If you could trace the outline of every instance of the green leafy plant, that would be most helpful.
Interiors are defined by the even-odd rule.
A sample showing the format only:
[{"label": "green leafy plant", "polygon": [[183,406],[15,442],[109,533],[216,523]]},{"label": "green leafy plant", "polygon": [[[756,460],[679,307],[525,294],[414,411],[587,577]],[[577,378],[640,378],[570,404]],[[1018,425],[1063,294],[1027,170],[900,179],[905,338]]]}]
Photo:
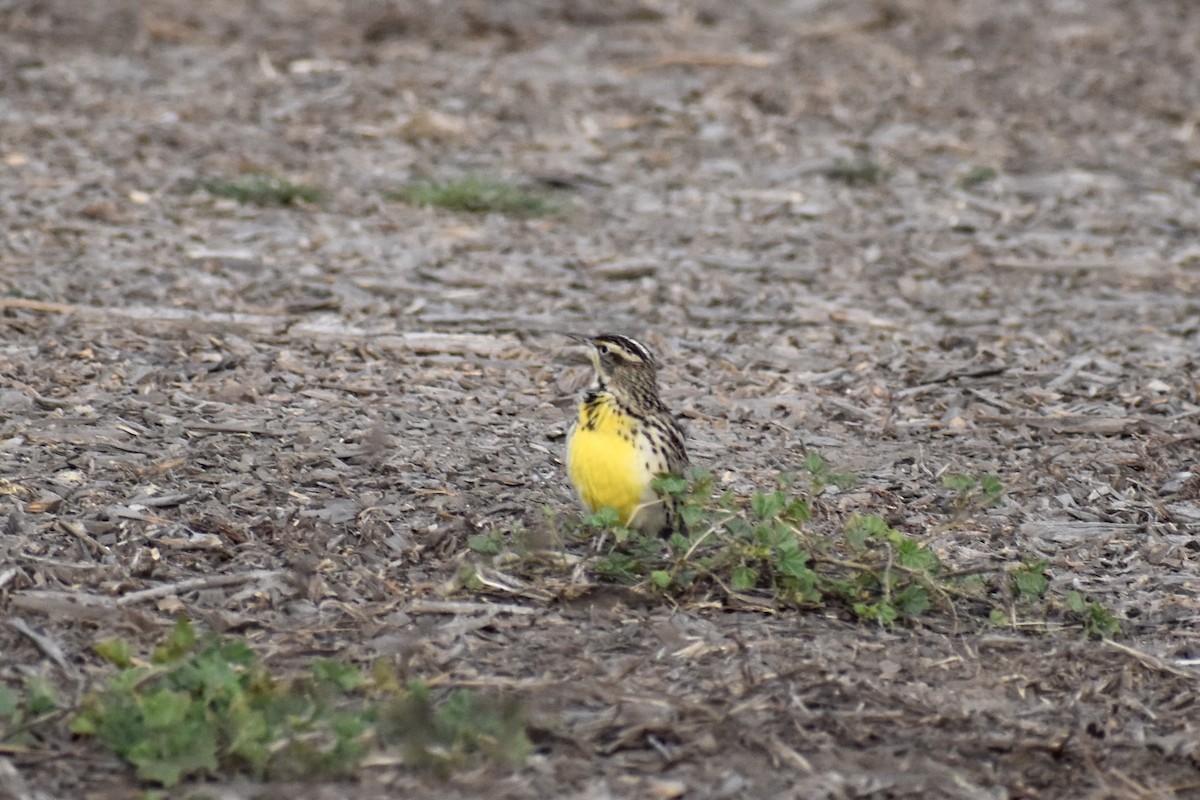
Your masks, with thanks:
[{"label": "green leafy plant", "polygon": [[558,212],[558,206],[550,198],[503,181],[475,176],[469,176],[446,182],[434,181],[416,182],[390,193],[389,197],[412,205],[427,206],[473,213],[498,213],[524,218],[547,216]]},{"label": "green leafy plant", "polygon": [[738,498],[728,491],[715,497],[713,476],[697,469],[688,478],[660,477],[654,484],[656,491],[673,497],[687,530],[664,540],[619,525],[613,509],[603,509],[587,516],[567,532],[577,540],[612,542],[591,564],[599,578],[625,584],[644,584],[678,601],[713,591],[736,603],[810,606],[843,600],[859,616],[889,624],[901,616],[917,616],[930,606],[933,590],[927,587],[939,565],[933,553],[889,526],[879,517],[852,517],[839,536],[831,537],[806,530],[814,515],[814,498],[830,485],[850,486],[854,477],[833,472],[821,457],[811,453],[803,463],[809,478],[805,494],[796,491],[802,483],[795,474],[781,474],[779,488]]},{"label": "green leafy plant", "polygon": [[6,744],[22,746],[31,746],[37,743],[37,728],[58,715],[60,704],[57,691],[41,676],[30,676],[25,679],[23,688],[19,690],[4,684],[0,684],[0,745]]},{"label": "green leafy plant", "polygon": [[476,553],[492,556],[499,554],[504,549],[504,537],[497,531],[490,531],[485,533],[470,535],[467,542],[469,548]]},{"label": "green leafy plant", "polygon": [[1067,593],[1066,598],[1068,608],[1079,617],[1086,635],[1092,638],[1098,638],[1111,639],[1120,632],[1120,623],[1114,615],[1098,603],[1086,599],[1078,592],[1072,590]]},{"label": "green leafy plant", "polygon": [[[831,486],[846,488],[854,484],[854,476],[834,472],[822,457],[809,452],[799,473],[780,473],[777,488],[736,497],[731,491],[718,492],[712,475],[693,469],[686,478],[662,476],[653,484],[658,493],[672,496],[686,528],[664,540],[620,525],[616,511],[605,508],[581,518],[557,517],[562,542],[585,544],[593,554],[582,563],[583,572],[597,580],[643,588],[676,603],[718,601],[737,607],[780,609],[840,606],[863,621],[888,626],[940,613],[961,622],[972,617],[987,619],[997,625],[1046,628],[1046,617],[1063,606],[1052,599],[1046,561],[1032,558],[1011,569],[1004,564],[955,571],[916,534],[899,530],[877,513],[838,515],[825,507],[823,497]],[[956,492],[950,510],[957,524],[978,510],[996,502],[1005,491],[997,476],[947,475],[942,484]],[[1083,620],[1090,635],[1113,631],[1115,622],[1101,607],[1066,605]],[[554,576],[532,555],[509,559],[502,567],[538,577],[541,586],[549,586]],[[579,559],[561,559],[575,581],[582,572]],[[950,526],[930,525],[932,533]],[[487,549],[471,545],[478,554]]]},{"label": "green leafy plant", "polygon": [[618,512],[611,508],[603,508],[584,517],[582,526],[575,531],[576,535],[586,537],[595,534],[611,536],[615,546],[596,561],[595,568],[598,574],[620,583],[634,583],[647,574],[647,565],[652,565],[656,556],[661,550],[661,540],[620,524]]},{"label": "green leafy plant", "polygon": [[[140,778],[169,787],[190,776],[230,772],[256,778],[294,779],[308,775],[339,775],[353,769],[372,748],[402,744],[412,766],[425,767],[440,763],[462,764],[477,752],[500,755],[516,764],[527,750],[527,741],[516,703],[509,701],[501,726],[482,698],[456,696],[436,704],[422,685],[401,688],[389,668],[377,666],[370,678],[352,665],[324,659],[313,662],[306,673],[277,679],[242,640],[197,635],[191,623],[182,619],[145,662],[136,658],[129,643],[115,638],[95,644],[96,652],[119,668],[103,688],[89,693],[70,727],[75,734],[96,738],[135,767]],[[406,728],[391,711],[399,705],[419,703],[431,725]],[[437,756],[420,756],[426,747]]]},{"label": "green leafy plant", "polygon": [[250,174],[231,179],[213,179],[202,182],[200,186],[213,196],[235,200],[239,203],[263,206],[293,206],[302,203],[317,203],[324,193],[317,187],[295,183],[282,177],[260,174]]},{"label": "green leafy plant", "polygon": [[[834,472],[822,456],[815,451],[809,451],[806,455],[802,466],[809,476],[809,491],[812,496],[819,495],[826,487],[831,485],[843,490],[853,487],[858,480],[853,474]],[[786,474],[781,477],[786,485],[790,485],[794,481],[793,477]]]},{"label": "green leafy plant", "polygon": [[1025,562],[1010,573],[1011,586],[1013,595],[1018,598],[1038,600],[1044,597],[1049,587],[1049,582],[1045,575],[1047,564],[1046,559],[1038,559]]},{"label": "green leafy plant", "polygon": [[445,775],[468,763],[472,754],[481,753],[499,763],[518,765],[524,763],[532,748],[525,731],[523,714],[518,703],[512,698],[496,701],[465,690],[455,690],[440,704],[433,701],[429,687],[419,682],[410,683],[408,691],[397,695],[381,709],[377,726],[380,738],[384,743],[400,745],[407,763]]},{"label": "green leafy plant", "polygon": [[854,556],[855,580],[861,592],[868,594],[869,600],[853,602],[852,606],[858,617],[887,625],[901,616],[916,618],[932,608],[932,593],[945,590],[939,586],[941,565],[936,555],[923,545],[893,528],[880,517],[873,515],[863,517],[851,516],[844,529],[844,537]]},{"label": "green leafy plant", "polygon": [[961,519],[966,518],[982,509],[996,504],[1004,494],[1004,485],[996,475],[984,475],[977,478],[965,474],[949,473],[942,476],[942,485],[956,493],[952,503]]}]

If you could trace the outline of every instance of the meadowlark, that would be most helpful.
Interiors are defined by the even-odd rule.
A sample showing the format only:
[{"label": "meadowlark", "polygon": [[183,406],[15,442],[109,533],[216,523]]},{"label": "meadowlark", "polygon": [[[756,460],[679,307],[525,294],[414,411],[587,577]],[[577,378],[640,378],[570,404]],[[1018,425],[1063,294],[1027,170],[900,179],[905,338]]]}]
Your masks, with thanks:
[{"label": "meadowlark", "polygon": [[671,498],[658,495],[651,485],[654,478],[663,474],[680,475],[688,462],[682,431],[660,398],[656,377],[658,365],[650,351],[640,342],[620,334],[602,334],[594,337],[566,334],[589,345],[594,369],[593,379],[584,392],[567,441],[567,462],[570,479],[585,506],[593,511],[609,506],[616,510],[622,523],[649,535],[668,535],[680,529],[681,522]]}]

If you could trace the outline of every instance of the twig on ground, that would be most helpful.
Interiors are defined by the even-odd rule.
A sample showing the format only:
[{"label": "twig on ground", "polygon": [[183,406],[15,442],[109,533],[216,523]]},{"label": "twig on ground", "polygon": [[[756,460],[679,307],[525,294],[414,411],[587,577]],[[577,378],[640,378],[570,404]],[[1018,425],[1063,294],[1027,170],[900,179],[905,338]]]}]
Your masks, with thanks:
[{"label": "twig on ground", "polygon": [[1134,658],[1145,666],[1182,677],[1195,679],[1200,677],[1200,673],[1193,671],[1178,668],[1163,659],[1109,639],[1103,639],[1102,643],[1106,646],[1119,651]]},{"label": "twig on ground", "polygon": [[537,609],[513,604],[478,602],[430,600],[415,598],[407,609],[410,613],[443,614],[475,614],[486,613],[490,614],[503,613],[518,615],[530,615],[539,613]]},{"label": "twig on ground", "polygon": [[65,670],[69,670],[69,665],[66,660],[64,652],[58,644],[46,636],[35,631],[20,617],[15,617],[8,620],[8,626],[30,639],[40,650],[60,667]]},{"label": "twig on ground", "polygon": [[184,580],[175,583],[162,585],[124,595],[117,599],[118,606],[126,606],[188,591],[234,585],[277,577],[283,573],[279,570],[258,569],[234,574],[209,576]]}]

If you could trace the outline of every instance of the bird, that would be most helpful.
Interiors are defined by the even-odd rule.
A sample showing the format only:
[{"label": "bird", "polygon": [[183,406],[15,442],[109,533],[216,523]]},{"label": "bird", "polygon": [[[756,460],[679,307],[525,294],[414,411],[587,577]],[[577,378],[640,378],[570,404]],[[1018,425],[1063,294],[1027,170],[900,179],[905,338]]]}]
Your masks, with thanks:
[{"label": "bird", "polygon": [[652,537],[685,532],[673,498],[657,494],[651,483],[660,475],[681,476],[689,462],[682,429],[660,398],[657,380],[658,363],[649,349],[637,340],[615,332],[591,336],[567,333],[567,337],[588,344],[594,370],[591,382],[584,391],[567,438],[567,463],[569,478],[585,507],[594,512],[609,506],[617,512],[621,524]]}]

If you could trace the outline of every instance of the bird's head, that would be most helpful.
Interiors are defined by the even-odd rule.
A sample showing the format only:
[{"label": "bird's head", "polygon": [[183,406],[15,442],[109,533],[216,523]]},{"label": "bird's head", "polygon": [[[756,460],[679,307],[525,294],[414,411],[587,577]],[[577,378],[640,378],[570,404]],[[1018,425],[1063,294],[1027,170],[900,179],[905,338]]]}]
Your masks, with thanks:
[{"label": "bird's head", "polygon": [[658,363],[647,347],[633,338],[621,334],[606,333],[593,336],[566,334],[571,338],[589,345],[597,383],[602,386],[619,386],[654,384]]}]

